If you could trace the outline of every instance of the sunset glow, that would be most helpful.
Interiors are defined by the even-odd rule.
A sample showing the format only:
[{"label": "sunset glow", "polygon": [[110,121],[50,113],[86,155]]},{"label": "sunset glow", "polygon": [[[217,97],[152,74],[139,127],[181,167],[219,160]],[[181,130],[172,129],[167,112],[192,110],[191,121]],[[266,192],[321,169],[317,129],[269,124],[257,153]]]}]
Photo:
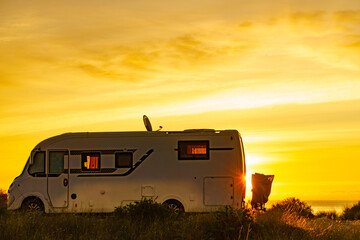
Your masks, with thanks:
[{"label": "sunset glow", "polygon": [[358,173],[360,165],[360,2],[356,0],[312,1],[247,1],[177,1],[169,3],[162,0],[150,1],[31,1],[5,1],[0,2],[0,147],[2,154],[0,176],[0,189],[7,189],[12,181],[21,171],[33,147],[43,139],[66,132],[90,131],[143,131],[142,114],[148,114],[155,130],[160,124],[164,131],[205,128],[224,129],[237,129],[243,137],[247,167],[247,197],[251,196],[251,173],[275,174],[271,199],[282,199],[286,197],[298,197],[304,199],[326,199],[353,200],[360,199],[360,179]]}]

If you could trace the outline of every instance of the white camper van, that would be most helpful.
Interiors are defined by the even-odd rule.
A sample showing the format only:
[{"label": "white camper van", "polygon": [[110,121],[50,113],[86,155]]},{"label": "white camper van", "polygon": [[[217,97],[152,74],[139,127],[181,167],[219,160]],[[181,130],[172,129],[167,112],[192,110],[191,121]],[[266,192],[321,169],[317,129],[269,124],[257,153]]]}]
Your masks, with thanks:
[{"label": "white camper van", "polygon": [[34,148],[21,174],[14,180],[9,189],[8,209],[42,210],[46,212],[112,212],[117,207],[141,200],[150,198],[157,202],[167,204],[182,211],[191,212],[204,212],[213,211],[225,205],[229,205],[235,208],[239,208],[243,206],[245,195],[245,161],[242,140],[237,130],[223,130],[198,129],[181,131],[108,132],[90,133],[67,133],[44,140]]}]

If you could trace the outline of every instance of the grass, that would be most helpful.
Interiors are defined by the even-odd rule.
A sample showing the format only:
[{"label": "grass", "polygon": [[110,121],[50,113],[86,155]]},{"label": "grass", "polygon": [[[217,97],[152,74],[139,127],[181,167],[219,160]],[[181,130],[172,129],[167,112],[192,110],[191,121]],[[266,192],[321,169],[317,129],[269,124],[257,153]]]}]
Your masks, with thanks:
[{"label": "grass", "polygon": [[344,213],[340,216],[332,212],[325,212],[314,215],[311,208],[306,203],[294,198],[287,199],[270,207],[266,212],[255,212],[250,209],[236,210],[229,207],[225,207],[215,213],[199,214],[176,214],[162,205],[147,200],[133,205],[117,208],[113,214],[46,214],[5,211],[6,193],[0,193],[0,239],[138,239],[216,239],[247,239],[252,240],[265,239],[314,239],[318,240],[333,239],[360,239],[360,220],[346,220],[350,213],[354,216],[358,216],[360,203],[351,208],[345,209]]}]

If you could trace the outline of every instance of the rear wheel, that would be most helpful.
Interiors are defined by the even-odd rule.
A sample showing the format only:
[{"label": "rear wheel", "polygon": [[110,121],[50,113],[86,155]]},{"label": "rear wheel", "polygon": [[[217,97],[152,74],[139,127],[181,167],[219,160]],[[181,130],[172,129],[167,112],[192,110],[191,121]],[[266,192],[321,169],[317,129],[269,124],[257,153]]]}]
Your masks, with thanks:
[{"label": "rear wheel", "polygon": [[175,213],[183,213],[185,212],[184,209],[183,205],[178,201],[176,200],[168,200],[163,203],[168,206],[168,208],[172,209]]},{"label": "rear wheel", "polygon": [[22,205],[22,210],[26,211],[27,212],[44,212],[44,206],[41,200],[37,198],[29,198],[25,200],[24,201]]}]

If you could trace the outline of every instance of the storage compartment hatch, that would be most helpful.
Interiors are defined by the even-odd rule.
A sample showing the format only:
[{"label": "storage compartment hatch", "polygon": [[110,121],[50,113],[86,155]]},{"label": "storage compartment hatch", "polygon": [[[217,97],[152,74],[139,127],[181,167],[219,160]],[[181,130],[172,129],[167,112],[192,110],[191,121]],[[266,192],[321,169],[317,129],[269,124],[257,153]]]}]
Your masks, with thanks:
[{"label": "storage compartment hatch", "polygon": [[204,204],[206,205],[213,206],[217,206],[232,205],[234,200],[233,201],[234,185],[234,181],[232,177],[205,177],[204,180]]}]

